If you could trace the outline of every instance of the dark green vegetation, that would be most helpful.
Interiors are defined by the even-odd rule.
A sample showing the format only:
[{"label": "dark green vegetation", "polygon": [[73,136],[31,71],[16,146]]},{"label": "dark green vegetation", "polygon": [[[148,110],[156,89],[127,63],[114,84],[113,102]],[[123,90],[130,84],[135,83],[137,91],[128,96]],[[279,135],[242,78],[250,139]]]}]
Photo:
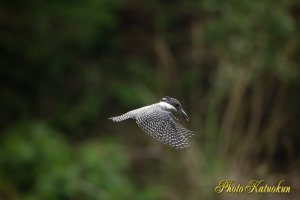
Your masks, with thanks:
[{"label": "dark green vegetation", "polygon": [[[213,189],[221,179],[231,179],[246,183],[253,178],[264,179],[271,184],[283,179],[291,186],[293,193],[285,198],[296,199],[299,194],[300,176],[299,146],[300,136],[300,2],[295,0],[259,0],[245,1],[191,0],[185,1],[89,0],[85,1],[53,0],[3,0],[0,6],[0,199],[10,200],[19,199],[156,199],[223,199]],[[154,103],[167,95],[178,98],[192,120],[184,126],[200,132],[189,151],[175,151],[154,141],[140,130],[131,120],[120,124],[113,124],[107,118],[147,104]],[[246,195],[243,199],[258,199],[262,196]]]}]

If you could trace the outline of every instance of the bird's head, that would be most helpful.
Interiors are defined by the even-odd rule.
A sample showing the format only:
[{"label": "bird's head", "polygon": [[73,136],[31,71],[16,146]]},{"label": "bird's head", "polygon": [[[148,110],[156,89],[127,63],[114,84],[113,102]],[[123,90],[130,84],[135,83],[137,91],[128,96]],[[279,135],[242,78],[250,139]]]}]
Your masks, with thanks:
[{"label": "bird's head", "polygon": [[188,121],[189,119],[188,115],[186,113],[183,109],[180,103],[177,99],[171,97],[165,96],[167,97],[163,97],[160,102],[166,103],[167,104],[171,106],[168,106],[169,111],[170,110],[173,110],[181,114],[182,117]]}]

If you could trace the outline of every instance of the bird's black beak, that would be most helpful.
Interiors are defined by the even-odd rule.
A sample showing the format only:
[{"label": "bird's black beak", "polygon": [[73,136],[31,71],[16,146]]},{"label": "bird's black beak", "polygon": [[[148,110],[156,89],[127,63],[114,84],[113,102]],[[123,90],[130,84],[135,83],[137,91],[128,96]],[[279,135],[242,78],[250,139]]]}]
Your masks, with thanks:
[{"label": "bird's black beak", "polygon": [[179,112],[182,116],[182,117],[188,121],[189,119],[188,115],[187,115],[183,109],[180,109]]}]

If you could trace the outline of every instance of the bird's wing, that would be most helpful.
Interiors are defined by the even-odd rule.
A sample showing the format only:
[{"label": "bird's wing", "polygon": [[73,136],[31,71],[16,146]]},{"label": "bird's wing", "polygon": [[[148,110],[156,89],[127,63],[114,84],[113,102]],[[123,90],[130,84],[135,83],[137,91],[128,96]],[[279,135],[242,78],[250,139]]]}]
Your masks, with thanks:
[{"label": "bird's wing", "polygon": [[139,127],[147,133],[156,139],[177,149],[187,148],[189,145],[189,138],[193,135],[193,132],[185,128],[180,124],[177,121],[172,114],[173,113],[163,110],[152,110],[150,109],[144,114],[137,117],[136,121]]}]

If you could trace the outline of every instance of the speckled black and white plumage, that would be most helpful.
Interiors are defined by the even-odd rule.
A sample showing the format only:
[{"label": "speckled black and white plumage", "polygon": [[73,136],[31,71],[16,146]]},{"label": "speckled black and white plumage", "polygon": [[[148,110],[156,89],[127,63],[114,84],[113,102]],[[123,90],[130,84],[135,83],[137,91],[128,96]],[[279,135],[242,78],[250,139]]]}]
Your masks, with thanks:
[{"label": "speckled black and white plumage", "polygon": [[181,113],[188,121],[188,118],[186,114],[183,110],[178,100],[170,97],[165,97],[158,103],[154,104],[137,109],[131,111],[119,116],[109,118],[116,122],[119,122],[128,119],[135,119],[138,126],[147,133],[151,136],[165,144],[167,144],[174,148],[179,149],[183,149],[189,147],[189,141],[190,137],[194,135],[193,132],[183,127],[173,115],[171,111],[175,111]]}]

